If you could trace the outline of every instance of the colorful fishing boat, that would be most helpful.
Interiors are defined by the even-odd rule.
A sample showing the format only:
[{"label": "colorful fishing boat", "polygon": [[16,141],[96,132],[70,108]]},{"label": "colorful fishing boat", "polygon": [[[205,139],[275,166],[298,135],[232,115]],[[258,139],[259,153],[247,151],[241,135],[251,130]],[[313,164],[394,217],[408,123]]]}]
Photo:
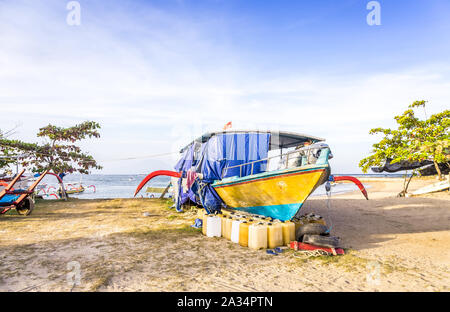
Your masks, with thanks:
[{"label": "colorful fishing boat", "polygon": [[212,185],[214,189],[227,206],[235,209],[279,219],[284,220],[289,220],[294,216],[311,193],[320,185],[327,181],[329,174],[329,168],[328,164],[325,164],[281,170],[242,177],[236,177],[226,178],[216,182]]},{"label": "colorful fishing boat", "polygon": [[356,183],[367,199],[367,193],[358,180],[352,177],[332,177],[328,160],[333,157],[329,147],[322,138],[292,132],[256,131],[227,131],[207,133],[193,141],[181,150],[181,157],[175,167],[175,171],[156,171],[147,176],[137,188],[135,196],[144,185],[154,177],[160,175],[172,176],[172,184],[175,191],[173,195],[177,207],[189,200],[204,207],[208,213],[225,208],[230,208],[283,220],[290,220],[298,214],[303,204],[316,188],[328,181],[339,180],[349,180]]},{"label": "colorful fishing boat", "polygon": [[69,195],[74,194],[79,194],[84,192],[85,190],[84,186],[81,184],[73,183],[71,184],[65,184],[66,195],[67,194]]}]

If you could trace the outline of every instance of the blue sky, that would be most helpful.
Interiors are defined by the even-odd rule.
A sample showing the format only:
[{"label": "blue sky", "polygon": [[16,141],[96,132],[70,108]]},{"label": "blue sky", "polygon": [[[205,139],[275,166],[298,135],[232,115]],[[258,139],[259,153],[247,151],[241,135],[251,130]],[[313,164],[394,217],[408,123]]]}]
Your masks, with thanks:
[{"label": "blue sky", "polygon": [[[102,123],[102,139],[83,142],[82,146],[101,162],[105,173],[144,173],[173,166],[176,157],[144,158],[149,155],[176,151],[188,141],[206,131],[219,129],[230,120],[236,128],[280,129],[312,134],[326,138],[335,156],[332,163],[334,173],[359,173],[357,164],[369,151],[376,138],[368,135],[368,129],[379,126],[390,127],[394,125],[392,116],[401,113],[414,99],[430,100],[428,111],[435,112],[449,107],[450,89],[450,2],[443,0],[404,1],[400,0],[381,1],[381,26],[368,26],[366,0],[319,1],[193,1],[81,0],[81,26],[69,26],[66,22],[68,0],[0,0],[0,104],[3,117],[1,128],[5,130],[19,125],[15,138],[34,141],[38,128],[49,123],[67,126],[90,119]],[[141,159],[125,161],[114,160],[136,156]]]}]

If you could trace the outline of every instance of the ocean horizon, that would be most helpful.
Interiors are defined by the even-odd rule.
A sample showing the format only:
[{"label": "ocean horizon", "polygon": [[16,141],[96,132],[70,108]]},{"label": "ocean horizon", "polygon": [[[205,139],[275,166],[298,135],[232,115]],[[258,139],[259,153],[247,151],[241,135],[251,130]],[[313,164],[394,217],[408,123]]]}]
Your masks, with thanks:
[{"label": "ocean horizon", "polygon": [[[137,187],[146,174],[91,174],[87,175],[75,174],[69,174],[63,178],[64,184],[76,184],[80,183],[86,188],[83,193],[70,195],[70,197],[85,199],[132,198]],[[170,177],[163,176],[159,176],[150,181],[136,197],[158,197],[160,193],[145,193],[146,187],[166,188],[170,181]],[[335,174],[336,176],[343,175],[348,175],[360,178],[395,178],[404,177],[404,174]],[[359,189],[353,184],[336,184],[332,189],[332,194],[351,192]],[[44,178],[43,183],[45,191],[50,194],[59,186],[55,177],[49,176]],[[315,190],[311,196],[321,196],[326,194],[324,184]],[[371,187],[367,182],[364,186]]]}]

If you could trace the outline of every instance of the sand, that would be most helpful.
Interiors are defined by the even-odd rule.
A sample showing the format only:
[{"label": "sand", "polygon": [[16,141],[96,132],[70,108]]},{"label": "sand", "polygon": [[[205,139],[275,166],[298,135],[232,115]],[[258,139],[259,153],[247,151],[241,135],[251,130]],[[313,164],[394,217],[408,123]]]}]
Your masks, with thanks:
[{"label": "sand", "polygon": [[[402,198],[394,197],[401,189],[401,180],[371,180],[363,182],[370,185],[368,202],[357,192],[332,196],[331,209],[326,207],[326,197],[310,198],[302,209],[304,213],[313,212],[324,216],[334,235],[341,237],[347,255],[335,257],[308,257],[291,251],[275,256],[241,247],[222,238],[208,238],[201,235],[201,231],[190,227],[196,215],[196,208],[187,208],[183,214],[168,208],[171,202],[155,199],[75,200],[64,202],[41,201],[37,203],[36,210],[28,218],[12,214],[0,216],[0,254],[2,266],[0,273],[0,291],[305,291],[449,291],[450,237],[450,196],[447,191],[418,197]],[[431,181],[413,180],[411,191]],[[143,216],[146,211],[151,216]]]}]

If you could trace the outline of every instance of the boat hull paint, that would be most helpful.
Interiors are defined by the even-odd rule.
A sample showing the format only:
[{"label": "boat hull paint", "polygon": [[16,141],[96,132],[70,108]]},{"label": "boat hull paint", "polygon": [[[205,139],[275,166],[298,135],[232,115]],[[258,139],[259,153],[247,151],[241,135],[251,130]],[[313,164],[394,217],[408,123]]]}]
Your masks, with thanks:
[{"label": "boat hull paint", "polygon": [[326,165],[303,167],[264,173],[246,177],[226,179],[217,182],[212,185],[217,193],[228,207],[243,211],[271,217],[285,221],[294,217],[310,194],[320,185],[326,181],[329,175],[329,167],[327,163]]},{"label": "boat hull paint", "polygon": [[284,221],[290,220],[300,209],[304,203],[299,204],[295,203],[294,204],[274,205],[264,206],[246,207],[242,207],[234,208],[235,210],[244,211],[248,213],[256,214],[270,217]]}]

